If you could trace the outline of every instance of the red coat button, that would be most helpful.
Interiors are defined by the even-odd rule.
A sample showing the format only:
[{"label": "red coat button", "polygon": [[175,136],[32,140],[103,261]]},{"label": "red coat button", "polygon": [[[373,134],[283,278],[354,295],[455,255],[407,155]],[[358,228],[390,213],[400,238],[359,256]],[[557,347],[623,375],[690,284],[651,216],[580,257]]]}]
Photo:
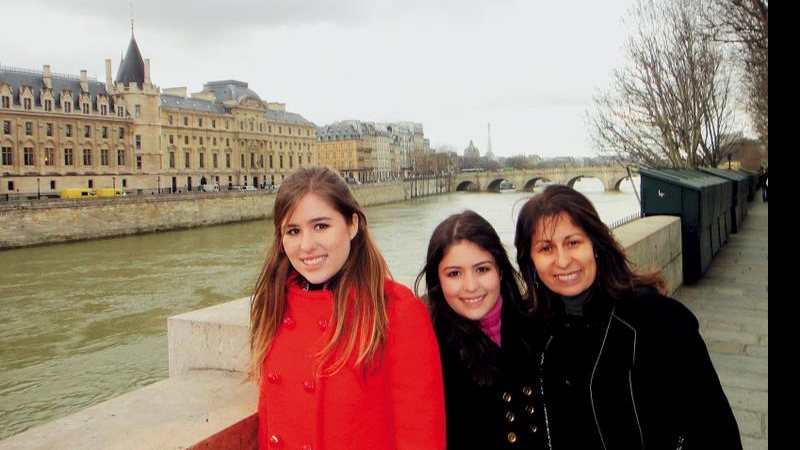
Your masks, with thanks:
[{"label": "red coat button", "polygon": [[303,387],[306,392],[311,393],[315,391],[315,382],[313,381],[307,381],[303,382]]},{"label": "red coat button", "polygon": [[303,443],[302,449],[305,450],[312,450],[312,445],[308,443],[304,444]]},{"label": "red coat button", "polygon": [[295,320],[291,317],[287,316],[283,319],[283,324],[288,328],[294,328],[296,324]]},{"label": "red coat button", "polygon": [[326,330],[328,326],[328,321],[325,319],[321,319],[318,321],[318,325],[322,330]]},{"label": "red coat button", "polygon": [[269,441],[269,445],[274,448],[277,448],[281,446],[282,442],[280,438],[276,435],[274,435],[274,434],[270,436]]},{"label": "red coat button", "polygon": [[279,373],[275,372],[269,372],[267,375],[267,379],[270,383],[275,384],[279,384],[281,380],[281,376]]}]

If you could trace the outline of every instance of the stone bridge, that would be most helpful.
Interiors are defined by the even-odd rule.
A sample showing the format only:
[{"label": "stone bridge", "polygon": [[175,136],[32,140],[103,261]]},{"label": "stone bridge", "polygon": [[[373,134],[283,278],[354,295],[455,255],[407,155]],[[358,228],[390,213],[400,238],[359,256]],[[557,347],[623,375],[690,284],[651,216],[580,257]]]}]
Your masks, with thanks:
[{"label": "stone bridge", "polygon": [[[573,186],[575,182],[585,177],[599,179],[603,184],[606,191],[619,190],[620,184],[628,179],[628,174],[625,168],[620,166],[589,166],[585,167],[569,167],[534,169],[498,172],[464,172],[455,174],[453,179],[455,190],[460,191],[470,190],[477,191],[488,191],[497,190],[503,180],[512,181],[517,191],[532,191],[537,184],[550,183]],[[632,174],[636,175],[639,171],[632,169]]]}]

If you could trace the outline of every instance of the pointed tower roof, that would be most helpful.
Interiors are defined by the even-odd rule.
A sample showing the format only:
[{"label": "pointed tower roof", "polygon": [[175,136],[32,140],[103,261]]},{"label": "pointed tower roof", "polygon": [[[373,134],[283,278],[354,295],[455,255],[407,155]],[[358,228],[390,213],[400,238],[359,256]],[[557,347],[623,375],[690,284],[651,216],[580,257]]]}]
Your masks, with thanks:
[{"label": "pointed tower roof", "polygon": [[145,77],[144,61],[143,60],[133,33],[132,33],[129,45],[125,57],[121,63],[116,77],[115,82],[122,83],[134,83],[143,84]]}]

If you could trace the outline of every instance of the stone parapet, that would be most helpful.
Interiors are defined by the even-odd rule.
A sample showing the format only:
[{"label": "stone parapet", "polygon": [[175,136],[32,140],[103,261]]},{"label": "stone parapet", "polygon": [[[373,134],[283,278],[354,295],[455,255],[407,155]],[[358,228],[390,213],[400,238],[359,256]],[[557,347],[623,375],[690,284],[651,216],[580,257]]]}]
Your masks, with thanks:
[{"label": "stone parapet", "polygon": [[614,236],[625,249],[626,254],[634,267],[640,270],[660,270],[665,279],[669,294],[673,293],[683,282],[681,226],[680,218],[675,216],[651,216],[636,220],[613,230]]}]

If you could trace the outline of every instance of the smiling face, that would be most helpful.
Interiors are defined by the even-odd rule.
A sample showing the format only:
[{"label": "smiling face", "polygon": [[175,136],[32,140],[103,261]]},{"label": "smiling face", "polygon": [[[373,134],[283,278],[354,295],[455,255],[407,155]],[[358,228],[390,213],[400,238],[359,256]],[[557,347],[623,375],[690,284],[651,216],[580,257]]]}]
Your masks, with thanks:
[{"label": "smiling face", "polygon": [[500,294],[500,276],[493,256],[488,252],[474,243],[467,241],[458,241],[450,246],[439,264],[438,271],[439,280],[446,302],[455,312],[464,317],[473,320],[480,320],[494,307]]},{"label": "smiling face", "polygon": [[282,227],[282,242],[283,248],[293,268],[311,284],[323,284],[339,272],[344,265],[350,253],[350,243],[358,231],[358,216],[354,213],[348,224],[344,216],[329,203],[314,193],[307,193],[300,200]]},{"label": "smiling face", "polygon": [[570,215],[562,211],[559,215],[546,217],[539,221],[534,232],[531,245],[531,258],[540,279],[550,290],[563,296],[574,296],[580,294],[589,288],[594,282],[597,272],[597,265],[592,242],[583,230],[574,224]]}]

